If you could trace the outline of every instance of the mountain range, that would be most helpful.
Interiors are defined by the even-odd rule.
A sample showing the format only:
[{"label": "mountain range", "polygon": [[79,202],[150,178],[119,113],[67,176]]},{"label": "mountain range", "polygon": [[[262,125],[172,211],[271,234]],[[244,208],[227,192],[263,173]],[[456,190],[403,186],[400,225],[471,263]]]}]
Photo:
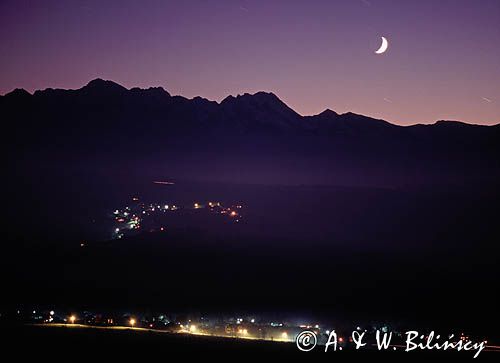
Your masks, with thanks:
[{"label": "mountain range", "polygon": [[460,183],[470,181],[497,181],[500,174],[500,125],[483,126],[451,121],[439,121],[430,125],[398,126],[386,121],[352,113],[339,114],[328,109],[315,116],[301,116],[272,93],[261,92],[228,97],[219,103],[199,97],[191,99],[172,95],[161,87],[142,89],[136,88],[128,89],[111,81],[96,79],[77,90],[47,89],[30,93],[20,88],[0,97],[0,114],[4,124],[3,143],[9,161],[19,169],[40,168],[44,165],[52,171],[68,165],[72,169],[81,166],[82,170],[104,170],[134,175],[141,174],[208,180],[242,181],[256,183],[287,183],[391,185],[421,183]]}]

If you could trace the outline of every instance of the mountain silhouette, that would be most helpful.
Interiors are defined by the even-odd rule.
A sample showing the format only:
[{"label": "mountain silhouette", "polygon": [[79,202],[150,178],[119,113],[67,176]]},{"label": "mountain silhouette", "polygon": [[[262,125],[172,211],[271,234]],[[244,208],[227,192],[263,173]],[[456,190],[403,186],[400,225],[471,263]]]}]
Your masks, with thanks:
[{"label": "mountain silhouette", "polygon": [[31,164],[53,163],[57,160],[73,160],[76,164],[99,168],[112,168],[111,159],[124,170],[142,168],[176,176],[278,183],[283,182],[312,183],[396,185],[400,183],[432,182],[455,183],[470,180],[497,180],[500,168],[500,125],[483,126],[451,121],[439,121],[431,125],[398,126],[386,121],[352,113],[339,114],[328,109],[314,116],[301,116],[272,93],[260,92],[227,97],[220,103],[197,97],[192,99],[171,95],[161,87],[128,89],[112,81],[96,79],[77,90],[47,89],[30,93],[19,88],[0,97],[0,111],[5,130],[3,143],[12,162],[18,165],[21,155],[26,168]]}]

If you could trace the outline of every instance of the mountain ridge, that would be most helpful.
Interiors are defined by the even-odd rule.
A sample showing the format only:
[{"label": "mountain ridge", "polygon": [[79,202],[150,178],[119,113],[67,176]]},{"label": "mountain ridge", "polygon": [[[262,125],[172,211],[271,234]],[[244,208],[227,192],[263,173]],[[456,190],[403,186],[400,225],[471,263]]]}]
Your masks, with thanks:
[{"label": "mountain ridge", "polygon": [[259,91],[252,93],[247,93],[227,96],[219,102],[199,96],[188,98],[181,95],[172,96],[167,90],[160,86],[144,88],[134,87],[128,89],[116,82],[99,78],[95,78],[82,87],[76,89],[46,88],[42,90],[36,90],[32,94],[23,88],[17,88],[12,91],[0,96],[0,99],[32,96],[43,96],[49,94],[57,94],[68,93],[72,94],[85,93],[92,93],[106,97],[114,95],[137,94],[137,95],[146,94],[155,95],[161,101],[161,97],[170,98],[172,97],[186,101],[209,103],[220,106],[224,106],[236,102],[248,102],[251,100],[278,104],[283,107],[284,106],[301,118],[310,119],[312,118],[327,119],[351,119],[381,121],[394,126],[401,127],[412,127],[422,125],[433,125],[446,123],[451,124],[461,124],[473,126],[495,127],[500,125],[500,123],[489,125],[485,125],[454,120],[439,120],[429,123],[420,123],[408,125],[401,125],[384,120],[365,115],[355,113],[350,111],[340,114],[328,108],[317,114],[311,115],[302,115],[294,110],[284,102],[273,92]]},{"label": "mountain ridge", "polygon": [[200,97],[189,99],[182,96],[173,96],[161,87],[127,89],[111,81],[98,79],[77,90],[48,89],[31,93],[18,89],[0,98],[0,115],[4,128],[2,144],[13,166],[18,169],[21,160],[28,169],[45,165],[51,170],[57,165],[98,173],[109,170],[122,175],[137,170],[156,178],[168,170],[168,175],[190,179],[207,179],[232,182],[287,183],[291,180],[307,184],[359,185],[386,186],[421,183],[461,183],[470,180],[500,182],[500,125],[487,126],[440,120],[434,123],[403,126],[351,112],[340,114],[328,109],[317,115],[303,117],[270,92],[229,96],[219,103]]}]

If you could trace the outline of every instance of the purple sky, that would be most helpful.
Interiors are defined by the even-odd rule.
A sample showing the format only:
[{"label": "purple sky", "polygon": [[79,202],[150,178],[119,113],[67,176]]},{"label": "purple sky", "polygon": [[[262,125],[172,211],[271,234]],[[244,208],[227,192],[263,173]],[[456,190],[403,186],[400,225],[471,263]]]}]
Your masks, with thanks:
[{"label": "purple sky", "polygon": [[[189,97],[200,96],[219,101],[228,95],[263,90],[273,92],[302,115],[315,114],[329,108],[341,113],[349,111],[386,119],[398,124],[430,123],[440,119],[452,119],[475,123],[492,124],[500,122],[500,0],[396,0],[254,1],[250,0],[212,1],[48,1],[1,0],[0,5],[0,95],[20,86],[30,91],[47,88],[79,88],[95,77],[113,80],[127,87],[162,86],[171,93]],[[380,36],[386,36],[391,44],[384,55],[373,54],[380,44]]]}]

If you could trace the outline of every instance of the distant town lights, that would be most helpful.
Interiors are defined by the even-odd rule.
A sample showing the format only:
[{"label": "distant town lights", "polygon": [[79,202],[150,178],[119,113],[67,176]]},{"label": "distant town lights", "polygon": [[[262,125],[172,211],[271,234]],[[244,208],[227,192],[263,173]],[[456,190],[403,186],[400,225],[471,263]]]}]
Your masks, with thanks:
[{"label": "distant town lights", "polygon": [[[155,211],[160,212],[175,211],[183,208],[172,204],[167,204],[163,201],[164,204],[152,203],[150,204],[138,203],[132,207],[126,207],[114,210],[112,233],[112,238],[116,239],[120,239],[127,236],[133,231],[143,230],[145,226],[148,232],[163,231],[167,229],[163,224],[162,220],[156,218]],[[216,202],[212,201],[208,202],[201,201],[190,204],[192,209],[201,210],[210,205],[209,211],[215,214],[224,215],[231,218],[234,223],[240,222],[241,214],[236,210],[242,205],[235,205],[228,207],[223,207],[220,202]],[[80,247],[86,247],[88,243],[81,242]]]}]

